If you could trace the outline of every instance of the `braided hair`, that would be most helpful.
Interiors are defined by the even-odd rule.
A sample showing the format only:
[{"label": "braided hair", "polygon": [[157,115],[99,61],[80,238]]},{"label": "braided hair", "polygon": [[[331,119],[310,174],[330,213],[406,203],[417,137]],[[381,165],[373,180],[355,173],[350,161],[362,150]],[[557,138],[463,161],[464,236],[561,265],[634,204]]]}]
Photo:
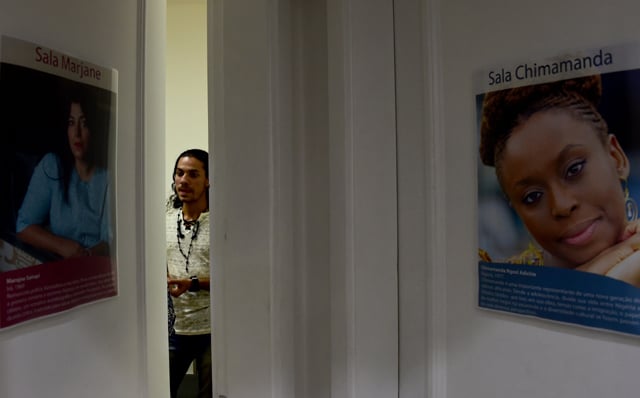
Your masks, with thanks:
[{"label": "braided hair", "polygon": [[577,118],[591,123],[595,128],[601,141],[605,144],[608,133],[608,128],[606,122],[598,111],[597,107],[602,93],[602,85],[600,75],[584,77],[536,85],[512,88],[488,93],[483,98],[481,128],[480,157],[484,165],[496,167],[496,173],[499,174],[502,154],[508,140],[514,129],[527,121],[530,117],[539,112],[551,109],[564,109]]}]

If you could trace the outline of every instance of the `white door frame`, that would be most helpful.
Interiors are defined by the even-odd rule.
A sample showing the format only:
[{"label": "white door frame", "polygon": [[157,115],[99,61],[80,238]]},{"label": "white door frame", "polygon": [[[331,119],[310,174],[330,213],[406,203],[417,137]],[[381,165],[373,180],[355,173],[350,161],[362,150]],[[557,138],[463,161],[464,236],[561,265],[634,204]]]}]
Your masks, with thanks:
[{"label": "white door frame", "polygon": [[[221,0],[209,2],[210,118],[214,184],[213,207],[215,230],[213,235],[214,315],[217,393],[234,397],[270,396],[276,398],[295,397],[295,391],[305,391],[305,377],[300,377],[299,365],[309,366],[301,354],[314,332],[296,320],[310,307],[295,307],[299,301],[315,299],[301,282],[312,283],[296,270],[312,266],[305,262],[298,263],[300,249],[299,236],[328,236],[327,257],[330,276],[327,301],[314,306],[329,312],[330,354],[320,367],[330,372],[331,397],[391,398],[398,395],[398,318],[395,113],[393,46],[393,11],[390,3],[382,0],[326,1],[327,63],[315,67],[327,68],[327,98],[328,152],[323,164],[330,176],[323,191],[302,184],[314,175],[295,180],[299,159],[293,155],[310,149],[302,145],[305,132],[292,102],[314,94],[301,92],[299,78],[306,69],[299,64],[302,47],[291,32],[300,28],[300,7],[313,7],[296,1],[253,1]],[[309,224],[294,210],[307,207],[309,196],[327,196],[329,212],[329,229],[321,231]]]}]

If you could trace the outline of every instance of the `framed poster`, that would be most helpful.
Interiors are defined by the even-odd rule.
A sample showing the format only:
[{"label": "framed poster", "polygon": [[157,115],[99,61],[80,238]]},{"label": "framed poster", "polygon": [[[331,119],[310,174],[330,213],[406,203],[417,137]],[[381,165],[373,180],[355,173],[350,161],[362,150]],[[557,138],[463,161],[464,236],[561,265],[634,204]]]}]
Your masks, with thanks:
[{"label": "framed poster", "polygon": [[0,113],[4,122],[0,149],[1,175],[0,192],[0,328],[18,325],[23,322],[65,311],[74,307],[117,295],[117,271],[114,222],[115,206],[114,184],[117,95],[117,71],[103,67],[41,45],[2,35],[0,45]]},{"label": "framed poster", "polygon": [[640,47],[627,45],[595,49],[501,65],[476,74],[476,93],[478,157],[478,304],[481,308],[640,336],[640,224],[636,199],[640,193]]}]

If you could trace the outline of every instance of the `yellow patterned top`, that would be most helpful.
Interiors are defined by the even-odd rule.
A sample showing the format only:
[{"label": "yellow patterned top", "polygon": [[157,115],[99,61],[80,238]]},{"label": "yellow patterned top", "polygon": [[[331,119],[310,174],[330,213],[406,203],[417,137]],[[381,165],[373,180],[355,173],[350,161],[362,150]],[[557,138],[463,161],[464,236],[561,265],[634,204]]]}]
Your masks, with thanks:
[{"label": "yellow patterned top", "polygon": [[[527,249],[518,254],[508,258],[505,262],[513,264],[536,265],[544,266],[543,251],[530,242]],[[494,262],[486,251],[482,249],[478,249],[479,253],[479,260],[486,262]]]}]

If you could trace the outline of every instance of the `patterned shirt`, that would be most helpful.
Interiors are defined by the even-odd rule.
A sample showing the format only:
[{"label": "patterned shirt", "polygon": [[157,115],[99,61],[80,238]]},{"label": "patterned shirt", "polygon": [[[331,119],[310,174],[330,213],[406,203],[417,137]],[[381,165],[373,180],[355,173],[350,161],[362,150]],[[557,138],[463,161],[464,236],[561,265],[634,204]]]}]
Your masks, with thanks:
[{"label": "patterned shirt", "polygon": [[[516,255],[510,257],[504,262],[512,264],[534,265],[543,266],[544,264],[544,260],[543,251],[530,242],[526,250],[524,250]],[[486,251],[482,249],[478,249],[478,252],[480,261],[489,262],[494,262],[490,256]]]},{"label": "patterned shirt", "polygon": [[[199,217],[198,224],[186,229],[183,223],[177,224],[182,218],[181,209],[168,208],[166,214],[166,251],[168,274],[170,278],[179,279],[189,279],[192,275],[201,278],[210,278],[209,262],[210,230],[209,219],[209,212],[202,213]],[[196,292],[186,291],[178,297],[173,297],[173,301],[176,317],[174,326],[176,334],[187,335],[207,334],[211,332],[210,321],[210,291],[202,289]]]}]

